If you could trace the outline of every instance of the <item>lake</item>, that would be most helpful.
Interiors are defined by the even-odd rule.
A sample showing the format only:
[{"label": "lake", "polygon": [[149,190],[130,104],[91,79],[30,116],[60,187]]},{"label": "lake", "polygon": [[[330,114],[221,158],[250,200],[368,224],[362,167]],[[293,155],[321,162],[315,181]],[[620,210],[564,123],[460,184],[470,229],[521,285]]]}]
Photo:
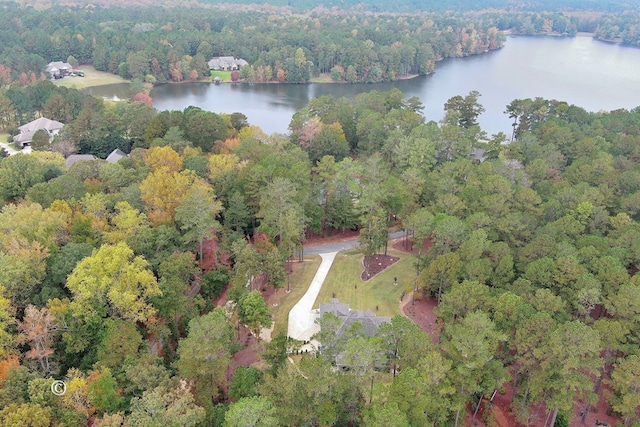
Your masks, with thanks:
[{"label": "lake", "polygon": [[[451,96],[464,95],[474,89],[482,94],[479,101],[487,111],[479,119],[482,128],[490,134],[502,131],[509,135],[511,131],[511,122],[504,113],[506,107],[513,99],[541,97],[565,101],[582,107],[589,111],[612,110],[621,108],[630,109],[640,105],[640,49],[600,42],[588,37],[563,38],[551,37],[509,37],[503,49],[481,55],[445,60],[438,63],[432,75],[396,82],[373,84],[229,84],[191,83],[160,85],[150,93],[158,110],[182,110],[191,105],[218,113],[243,112],[248,118],[250,123],[258,125],[268,133],[286,133],[292,115],[306,105],[311,98],[326,95],[353,97],[359,93],[373,90],[384,91],[396,87],[408,97],[415,96],[420,98],[425,106],[424,114],[427,120],[441,120],[444,104]],[[95,87],[90,92],[97,96],[123,96],[127,85]]]}]

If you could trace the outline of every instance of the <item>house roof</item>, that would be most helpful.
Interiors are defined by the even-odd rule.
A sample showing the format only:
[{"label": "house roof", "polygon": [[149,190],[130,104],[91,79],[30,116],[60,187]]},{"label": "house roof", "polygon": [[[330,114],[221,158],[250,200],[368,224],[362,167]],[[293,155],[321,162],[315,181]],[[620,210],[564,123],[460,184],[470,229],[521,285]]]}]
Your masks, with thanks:
[{"label": "house roof", "polygon": [[486,150],[485,150],[481,148],[475,148],[474,153],[473,151],[470,155],[471,159],[477,162],[482,162],[486,160],[486,155],[485,157]]},{"label": "house roof", "polygon": [[212,69],[232,66],[234,65],[238,68],[245,65],[248,65],[248,62],[246,60],[239,58],[237,59],[232,56],[223,56],[221,57],[213,57],[208,63],[209,68]]},{"label": "house roof", "polygon": [[367,335],[373,336],[377,333],[379,326],[383,323],[389,323],[392,319],[389,317],[378,317],[375,313],[370,310],[360,310],[350,309],[348,304],[344,303],[340,303],[338,299],[332,298],[329,303],[320,303],[319,309],[321,316],[326,313],[330,312],[343,320],[343,327],[349,328],[354,323],[358,322],[362,324]]},{"label": "house roof", "polygon": [[70,71],[73,67],[68,63],[59,61],[56,61],[49,63],[46,68],[45,71],[49,72],[53,72],[65,69]]},{"label": "house roof", "polygon": [[107,156],[106,161],[109,163],[117,163],[121,158],[128,156],[123,151],[117,148],[114,150]]},{"label": "house roof", "polygon": [[42,129],[47,131],[50,135],[59,130],[65,125],[60,122],[42,117],[28,123],[24,125],[19,127],[20,133],[14,137],[14,142],[23,145],[31,141],[35,132]]},{"label": "house roof", "polygon": [[98,158],[93,155],[87,154],[73,154],[68,157],[67,157],[65,162],[66,166],[66,167],[70,167],[74,164],[79,161],[91,161],[98,160]]}]

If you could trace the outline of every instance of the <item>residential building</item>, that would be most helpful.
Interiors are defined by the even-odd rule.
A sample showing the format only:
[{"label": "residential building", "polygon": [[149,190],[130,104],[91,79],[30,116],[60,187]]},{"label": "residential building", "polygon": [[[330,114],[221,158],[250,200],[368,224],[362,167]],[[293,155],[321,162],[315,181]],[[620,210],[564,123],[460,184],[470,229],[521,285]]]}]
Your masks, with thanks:
[{"label": "residential building", "polygon": [[89,154],[72,154],[66,158],[65,164],[67,168],[71,167],[74,164],[79,161],[92,161],[99,160],[96,156]]},{"label": "residential building", "polygon": [[228,71],[239,70],[243,66],[248,64],[247,60],[235,58],[231,56],[224,56],[222,57],[213,57],[208,63],[210,70],[221,71]]},{"label": "residential building", "polygon": [[18,147],[23,148],[31,143],[34,134],[39,130],[45,130],[49,135],[50,142],[52,141],[55,135],[57,135],[64,125],[63,123],[42,117],[25,124],[19,128],[20,133],[13,138],[13,141]]},{"label": "residential building", "polygon": [[48,64],[45,70],[49,75],[51,79],[58,79],[66,76],[72,74],[73,67],[68,63],[59,61],[55,61]]}]

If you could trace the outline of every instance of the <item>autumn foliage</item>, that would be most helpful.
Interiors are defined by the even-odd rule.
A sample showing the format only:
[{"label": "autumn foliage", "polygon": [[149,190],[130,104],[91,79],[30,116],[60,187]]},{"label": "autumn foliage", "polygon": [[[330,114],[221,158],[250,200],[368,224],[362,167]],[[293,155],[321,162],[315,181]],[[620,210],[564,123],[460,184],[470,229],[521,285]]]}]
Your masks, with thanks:
[{"label": "autumn foliage", "polygon": [[12,369],[20,367],[20,364],[17,356],[13,355],[9,355],[5,360],[0,361],[0,382],[4,381],[7,377],[7,373]]},{"label": "autumn foliage", "polygon": [[137,92],[132,98],[132,102],[142,102],[146,104],[151,107],[153,107],[153,101],[152,97],[147,94],[143,92]]}]

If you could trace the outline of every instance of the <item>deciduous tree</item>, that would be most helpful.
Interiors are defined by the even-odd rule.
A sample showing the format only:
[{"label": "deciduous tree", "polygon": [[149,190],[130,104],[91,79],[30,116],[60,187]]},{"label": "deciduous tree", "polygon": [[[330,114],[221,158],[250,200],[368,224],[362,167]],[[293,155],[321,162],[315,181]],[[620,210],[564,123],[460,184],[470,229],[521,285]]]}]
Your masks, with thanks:
[{"label": "deciduous tree", "polygon": [[240,317],[240,321],[248,326],[255,336],[259,339],[260,335],[260,330],[264,327],[270,327],[273,322],[271,319],[268,308],[260,291],[255,290],[246,294],[240,299],[238,307],[238,313]]},{"label": "deciduous tree", "polygon": [[104,245],[98,249],[90,256],[80,261],[67,280],[67,286],[74,295],[72,306],[78,315],[109,315],[125,320],[146,322],[155,314],[155,310],[149,301],[150,298],[161,294],[156,279],[148,268],[148,264],[144,258],[135,255],[126,243],[122,242],[115,245]]}]

